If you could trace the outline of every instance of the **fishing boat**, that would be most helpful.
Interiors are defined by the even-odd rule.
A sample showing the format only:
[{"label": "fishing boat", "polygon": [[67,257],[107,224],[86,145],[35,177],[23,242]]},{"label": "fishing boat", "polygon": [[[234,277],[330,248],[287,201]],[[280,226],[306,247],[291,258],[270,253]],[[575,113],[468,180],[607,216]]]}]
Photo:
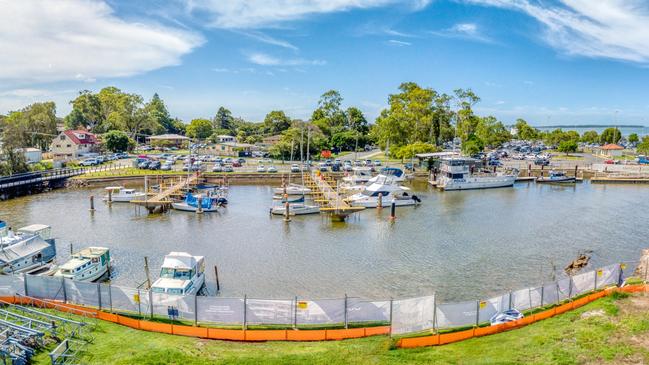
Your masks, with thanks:
[{"label": "fishing boat", "polygon": [[109,249],[104,247],[89,247],[71,255],[71,259],[59,267],[54,276],[62,277],[78,281],[93,282],[98,280],[109,273],[111,259],[110,258]]},{"label": "fishing boat", "polygon": [[415,195],[411,195],[407,192],[411,189],[398,185],[388,177],[385,177],[367,186],[364,190],[359,193],[353,194],[345,200],[353,206],[357,206],[369,208],[376,208],[380,204],[384,207],[388,207],[394,202],[396,206],[407,206],[420,204],[421,200]]},{"label": "fishing boat", "polygon": [[276,188],[273,189],[274,194],[282,194],[282,195],[286,193],[288,195],[302,195],[309,194],[311,193],[311,189],[306,187],[305,186],[293,183],[286,184],[286,188],[282,187]]},{"label": "fishing boat", "polygon": [[[299,215],[316,214],[320,213],[320,207],[316,205],[309,205],[302,203],[289,203],[289,215],[292,216]],[[270,213],[274,215],[286,215],[286,204],[282,204],[271,207]]]},{"label": "fishing boat", "polygon": [[546,177],[541,177],[536,180],[537,182],[542,183],[575,183],[576,181],[576,177],[572,176],[572,177],[566,175],[565,172],[557,171],[552,170],[554,171],[550,171],[548,176]]},{"label": "fishing boat", "polygon": [[507,187],[511,187],[515,183],[518,171],[514,169],[510,171],[493,173],[491,172],[485,172],[473,173],[470,166],[475,164],[477,160],[470,158],[447,158],[442,160],[441,173],[436,182],[437,187],[446,191],[455,190],[481,189]]},{"label": "fishing boat", "polygon": [[55,240],[50,237],[51,232],[51,228],[46,225],[37,224],[24,227],[18,230],[16,235],[4,221],[0,221],[0,272],[8,274],[11,273],[20,273],[39,274],[52,271],[55,266],[54,260],[56,256],[56,251]]},{"label": "fishing boat", "polygon": [[[199,201],[200,197],[200,205],[203,212],[216,212],[223,204],[223,199],[225,198],[219,197],[203,196],[201,195],[195,196],[190,193],[188,193],[183,201],[172,202],[172,208],[176,210],[194,212],[198,211]],[[225,200],[226,205],[228,200]]]},{"label": "fishing boat", "polygon": [[205,266],[203,256],[194,256],[185,252],[171,252],[164,257],[159,278],[154,282],[151,288],[153,293],[162,293],[176,295],[189,295],[198,293],[205,283],[205,276],[204,272]]},{"label": "fishing boat", "polygon": [[104,189],[108,192],[107,193],[102,200],[107,201],[110,199],[113,202],[130,202],[136,199],[143,198],[146,194],[143,192],[139,192],[134,189],[129,188],[125,188],[122,186],[111,186]]}]

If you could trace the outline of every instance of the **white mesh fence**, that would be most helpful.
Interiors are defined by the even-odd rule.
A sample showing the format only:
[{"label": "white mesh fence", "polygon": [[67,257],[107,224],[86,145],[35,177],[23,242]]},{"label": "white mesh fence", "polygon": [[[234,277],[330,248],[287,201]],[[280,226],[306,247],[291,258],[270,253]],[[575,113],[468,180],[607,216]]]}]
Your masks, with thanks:
[{"label": "white mesh fence", "polygon": [[320,300],[298,300],[296,307],[296,314],[297,324],[340,324],[345,322],[345,299],[322,299]]},{"label": "white mesh fence", "polygon": [[393,300],[392,311],[392,334],[398,334],[416,332],[433,328],[435,318],[435,296],[430,296],[406,299],[398,300]]},{"label": "white mesh fence", "polygon": [[294,323],[294,312],[295,304],[293,300],[276,300],[254,299],[247,299],[246,304],[246,320],[248,324],[283,324],[288,325]]}]

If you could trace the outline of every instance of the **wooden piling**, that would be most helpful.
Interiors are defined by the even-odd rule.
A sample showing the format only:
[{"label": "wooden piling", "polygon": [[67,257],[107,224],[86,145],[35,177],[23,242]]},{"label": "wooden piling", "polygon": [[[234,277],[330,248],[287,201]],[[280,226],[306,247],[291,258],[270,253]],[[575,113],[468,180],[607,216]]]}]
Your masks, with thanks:
[{"label": "wooden piling", "polygon": [[199,195],[197,198],[197,207],[196,212],[197,214],[201,214],[203,213],[203,209],[202,205],[203,199],[202,195]]},{"label": "wooden piling", "polygon": [[95,210],[94,205],[94,197],[92,194],[89,198],[90,202],[90,209],[88,209],[92,212],[96,211]]},{"label": "wooden piling", "polygon": [[391,204],[391,207],[390,220],[395,220],[396,218],[396,201],[393,197]]},{"label": "wooden piling", "polygon": [[218,271],[217,265],[214,266],[214,267],[216,283],[217,292],[220,291],[220,285]]}]

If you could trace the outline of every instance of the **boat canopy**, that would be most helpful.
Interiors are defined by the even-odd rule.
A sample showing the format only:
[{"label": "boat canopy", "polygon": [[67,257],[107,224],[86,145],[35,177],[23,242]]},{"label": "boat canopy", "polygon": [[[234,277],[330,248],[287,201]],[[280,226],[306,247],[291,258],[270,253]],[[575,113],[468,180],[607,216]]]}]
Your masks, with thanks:
[{"label": "boat canopy", "polygon": [[[185,199],[185,203],[193,207],[197,207],[198,203],[198,198],[193,196],[192,194],[188,192]],[[203,209],[211,209],[212,205],[212,199],[208,197],[204,199],[202,199],[201,205]]]},{"label": "boat canopy", "polygon": [[52,245],[45,241],[39,236],[32,236],[15,244],[5,247],[0,248],[0,262],[5,263],[9,263],[21,258],[35,254],[48,248]]},{"label": "boat canopy", "polygon": [[384,175],[399,177],[400,177],[404,174],[402,170],[400,168],[390,167],[386,167],[382,169],[381,169],[380,173]]},{"label": "boat canopy", "polygon": [[105,188],[106,191],[111,191],[120,190],[124,188],[123,186],[110,186]]},{"label": "boat canopy", "polygon": [[35,235],[40,235],[43,239],[47,239],[51,238],[51,228],[49,225],[39,224],[33,224],[28,226],[20,228],[18,231],[20,233]]},{"label": "boat canopy", "polygon": [[171,252],[170,254],[165,256],[162,266],[163,268],[184,269],[190,269],[196,266],[197,262],[202,260],[204,258],[201,256],[193,256],[185,252]]}]

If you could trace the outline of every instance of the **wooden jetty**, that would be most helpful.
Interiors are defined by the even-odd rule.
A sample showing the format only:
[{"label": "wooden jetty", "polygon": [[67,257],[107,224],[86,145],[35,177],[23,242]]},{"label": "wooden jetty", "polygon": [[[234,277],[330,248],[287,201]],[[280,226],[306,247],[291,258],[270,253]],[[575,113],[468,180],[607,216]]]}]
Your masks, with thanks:
[{"label": "wooden jetty", "polygon": [[189,188],[197,183],[200,177],[200,173],[173,177],[160,180],[159,188],[157,192],[153,192],[150,188],[144,188],[147,190],[146,195],[144,200],[132,200],[131,203],[148,209],[150,213],[154,212],[157,209],[163,211],[169,208],[174,198],[180,196],[182,191]]},{"label": "wooden jetty", "polygon": [[359,207],[351,206],[338,192],[335,188],[336,182],[334,178],[325,174],[321,174],[320,171],[314,171],[309,174],[304,174],[304,181],[306,186],[310,188],[315,201],[320,207],[320,211],[329,215],[333,218],[339,220],[344,220],[348,215],[365,209],[365,207]]}]

